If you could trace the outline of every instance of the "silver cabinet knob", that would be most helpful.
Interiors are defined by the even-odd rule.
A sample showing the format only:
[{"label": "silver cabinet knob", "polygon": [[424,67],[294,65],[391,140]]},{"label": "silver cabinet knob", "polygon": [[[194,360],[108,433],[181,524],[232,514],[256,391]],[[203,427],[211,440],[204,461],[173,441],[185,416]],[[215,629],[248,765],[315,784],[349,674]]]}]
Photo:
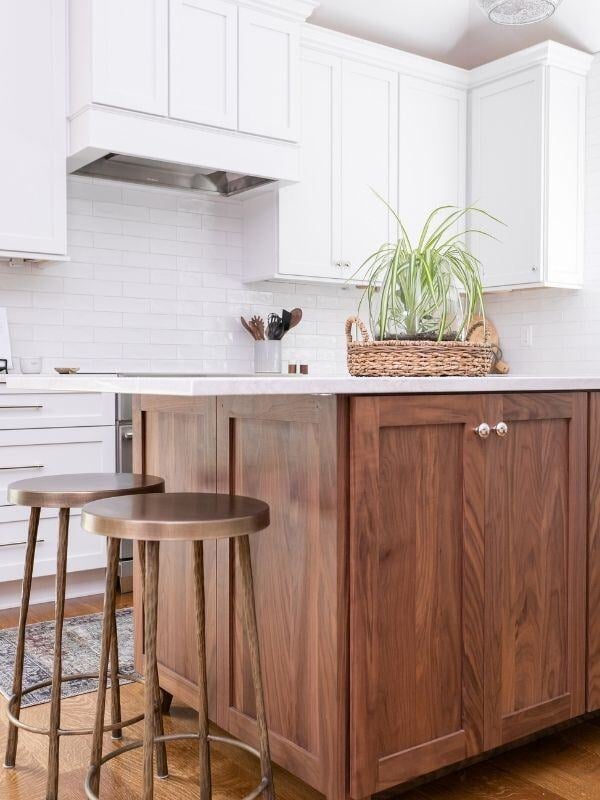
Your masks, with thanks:
[{"label": "silver cabinet knob", "polygon": [[344,266],[344,263],[340,260],[339,260],[335,262],[335,265],[340,268]]},{"label": "silver cabinet knob", "polygon": [[345,263],[344,261],[344,266],[349,268],[351,266],[351,262],[347,261]]},{"label": "silver cabinet knob", "polygon": [[498,437],[503,438],[507,435],[508,431],[508,426],[505,422],[501,421],[496,424],[492,429]]},{"label": "silver cabinet knob", "polygon": [[490,427],[487,423],[482,423],[475,428],[474,427],[474,431],[481,439],[487,439],[490,435],[491,430]]}]

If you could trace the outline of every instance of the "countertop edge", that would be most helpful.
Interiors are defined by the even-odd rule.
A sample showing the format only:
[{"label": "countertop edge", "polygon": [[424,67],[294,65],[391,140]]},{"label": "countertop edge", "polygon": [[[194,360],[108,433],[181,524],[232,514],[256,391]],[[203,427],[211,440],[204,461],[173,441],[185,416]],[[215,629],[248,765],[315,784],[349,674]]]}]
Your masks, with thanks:
[{"label": "countertop edge", "polygon": [[457,377],[399,378],[380,377],[362,378],[347,376],[328,377],[314,376],[289,376],[157,377],[132,377],[81,375],[54,376],[48,375],[7,375],[5,387],[10,391],[45,392],[91,392],[125,394],[186,396],[308,395],[331,394],[349,395],[370,394],[412,394],[534,391],[585,391],[600,390],[600,376],[490,376],[474,378]]}]

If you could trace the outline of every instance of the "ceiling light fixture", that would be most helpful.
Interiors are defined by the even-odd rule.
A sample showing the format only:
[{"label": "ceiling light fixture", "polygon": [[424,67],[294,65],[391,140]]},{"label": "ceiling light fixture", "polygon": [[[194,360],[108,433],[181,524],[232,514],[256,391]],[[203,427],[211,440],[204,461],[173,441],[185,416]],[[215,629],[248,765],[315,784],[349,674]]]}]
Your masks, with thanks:
[{"label": "ceiling light fixture", "polygon": [[504,25],[523,25],[537,23],[549,18],[556,10],[563,0],[478,0],[479,6],[492,22]]}]

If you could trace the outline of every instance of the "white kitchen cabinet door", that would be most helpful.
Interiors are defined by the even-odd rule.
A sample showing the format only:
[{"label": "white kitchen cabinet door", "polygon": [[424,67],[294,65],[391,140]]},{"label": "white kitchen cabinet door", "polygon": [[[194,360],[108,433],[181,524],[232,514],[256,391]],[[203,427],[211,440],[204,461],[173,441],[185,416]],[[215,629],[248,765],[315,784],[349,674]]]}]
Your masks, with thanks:
[{"label": "white kitchen cabinet door", "polygon": [[66,141],[65,8],[62,0],[20,0],[0,4],[0,48],[4,65],[0,88],[0,107],[2,111],[2,124],[0,128],[0,256],[43,258],[47,255],[56,259],[66,254]]},{"label": "white kitchen cabinet door", "polygon": [[434,209],[446,205],[464,207],[466,191],[466,145],[467,99],[466,91],[415,77],[401,75],[399,91],[399,160],[398,205],[399,215],[413,243],[420,233],[427,218]]},{"label": "white kitchen cabinet door", "polygon": [[302,54],[301,71],[301,106],[302,112],[300,182],[279,190],[280,247],[279,252],[279,271],[284,274],[324,278],[341,278],[340,204],[341,194],[341,109],[340,105],[341,83],[341,59],[305,48]]},{"label": "white kitchen cabinet door", "polygon": [[245,132],[285,140],[298,141],[299,128],[299,24],[269,14],[240,7],[238,14],[239,58],[239,129]]},{"label": "white kitchen cabinet door", "polygon": [[225,0],[170,0],[169,104],[171,117],[204,124],[233,129],[237,128],[237,5]]},{"label": "white kitchen cabinet door", "polygon": [[[159,115],[168,115],[168,0],[91,0],[93,4],[91,27],[93,60],[92,67],[92,98],[93,102]],[[75,4],[83,0],[70,0]]]},{"label": "white kitchen cabinet door", "polygon": [[341,208],[343,277],[347,278],[355,275],[367,257],[379,249],[382,244],[396,238],[397,231],[392,215],[377,194],[393,208],[397,208],[398,144],[398,77],[396,72],[349,60],[343,62],[342,83],[342,176]]},{"label": "white kitchen cabinet door", "polygon": [[535,284],[543,279],[543,231],[545,156],[544,140],[545,120],[545,67],[536,66],[505,78],[493,81],[473,90],[471,97],[471,174],[470,203],[497,217],[506,227],[491,224],[477,215],[472,218],[473,225],[495,232],[499,241],[476,235],[470,236],[470,248],[482,262],[485,287],[497,287]]}]

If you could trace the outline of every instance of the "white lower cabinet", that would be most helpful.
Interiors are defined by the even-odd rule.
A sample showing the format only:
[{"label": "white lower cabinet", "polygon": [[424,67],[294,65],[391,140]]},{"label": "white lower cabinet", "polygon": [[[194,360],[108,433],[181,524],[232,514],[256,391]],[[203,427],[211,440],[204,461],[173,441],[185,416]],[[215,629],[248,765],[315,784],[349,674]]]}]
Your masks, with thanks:
[{"label": "white lower cabinet", "polygon": [[[68,399],[71,410],[71,427],[13,428],[0,430],[0,583],[15,582],[13,605],[19,604],[18,582],[22,579],[30,508],[8,504],[7,489],[10,483],[24,479],[62,473],[115,472],[114,395],[96,395],[58,394],[53,395],[31,395],[33,407],[42,396]],[[106,539],[84,532],[80,525],[81,509],[73,509],[71,513],[68,556],[68,573],[75,573],[103,569],[106,564]],[[56,509],[42,509],[36,552],[34,577],[53,576],[56,571],[58,513]],[[89,401],[92,397],[105,412],[103,419],[106,424],[93,426],[77,425],[89,417],[90,412]],[[27,394],[15,395],[0,393],[0,406],[17,397],[21,400],[28,398]],[[11,600],[3,592],[1,601],[4,606],[11,605]],[[112,419],[107,418],[109,405],[112,409]]]}]

